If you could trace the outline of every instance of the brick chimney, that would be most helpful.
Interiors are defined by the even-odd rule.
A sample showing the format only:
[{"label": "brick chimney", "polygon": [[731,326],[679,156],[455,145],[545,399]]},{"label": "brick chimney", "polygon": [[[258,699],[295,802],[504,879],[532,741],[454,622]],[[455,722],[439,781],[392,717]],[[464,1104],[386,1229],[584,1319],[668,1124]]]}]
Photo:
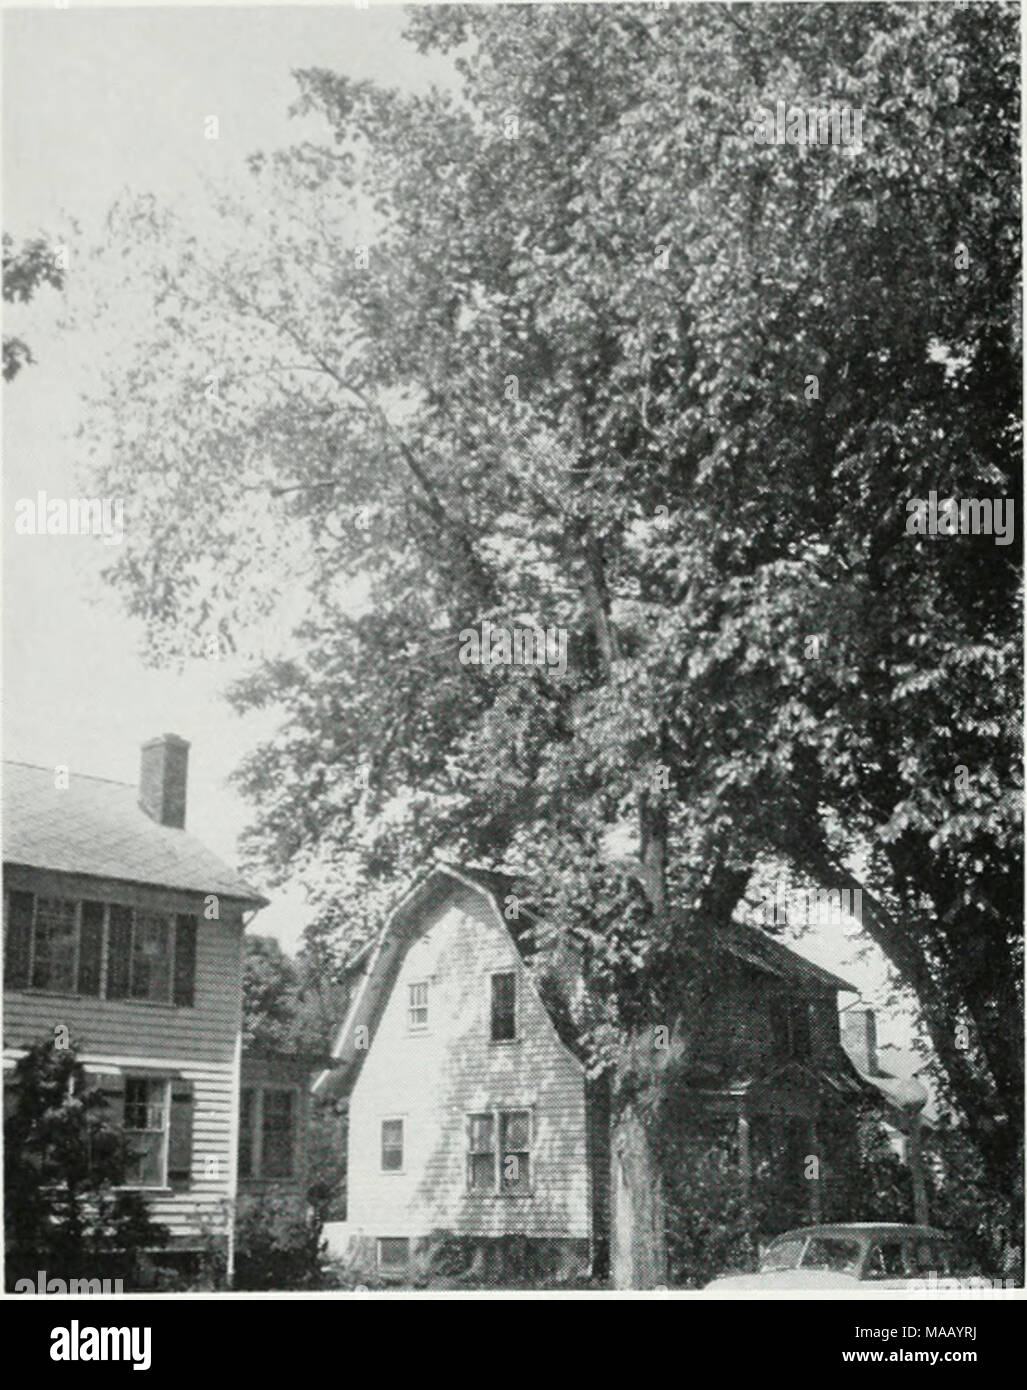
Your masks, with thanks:
[{"label": "brick chimney", "polygon": [[878,1075],[876,1027],[875,1011],[863,1005],[844,1010],[841,1015],[841,1039],[843,1047],[858,1071],[871,1076]]},{"label": "brick chimney", "polygon": [[139,788],[139,804],[146,814],[162,825],[182,829],[185,824],[189,742],[174,734],[169,733],[149,740],[142,745]]}]

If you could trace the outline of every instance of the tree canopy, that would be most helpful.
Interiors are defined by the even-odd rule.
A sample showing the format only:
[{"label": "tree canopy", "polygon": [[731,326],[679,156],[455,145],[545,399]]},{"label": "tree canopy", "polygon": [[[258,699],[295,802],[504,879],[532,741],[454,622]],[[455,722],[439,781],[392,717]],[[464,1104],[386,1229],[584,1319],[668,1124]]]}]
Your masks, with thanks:
[{"label": "tree canopy", "polygon": [[[298,582],[308,596],[292,652],[258,664],[233,693],[238,707],[281,706],[283,729],[239,774],[257,812],[249,850],[279,877],[327,869],[326,913],[351,942],[367,935],[382,896],[432,852],[524,867],[557,932],[571,925],[590,944],[590,1037],[599,1066],[625,1030],[676,1006],[683,960],[701,957],[704,928],[739,911],[767,861],[823,887],[862,887],[865,928],[915,995],[935,1052],[995,1184],[1014,1182],[1021,1121],[1020,548],[989,535],[914,535],[906,503],[920,498],[1009,499],[1020,513],[1018,27],[1012,5],[445,7],[411,11],[410,35],[422,48],[452,52],[462,89],[414,96],[315,69],[298,73],[297,113],[323,133],[250,160],[251,192],[221,199],[201,232],[145,200],[118,206],[104,254],[141,287],[153,312],[133,349],[118,350],[88,429],[102,488],[131,499],[132,522],[109,576],[146,626],[153,660],[201,655],[206,641],[241,644]],[[461,664],[460,633],[520,619],[568,633],[568,670]],[[769,146],[753,140],[754,120],[778,103],[863,110],[863,146]]]}]

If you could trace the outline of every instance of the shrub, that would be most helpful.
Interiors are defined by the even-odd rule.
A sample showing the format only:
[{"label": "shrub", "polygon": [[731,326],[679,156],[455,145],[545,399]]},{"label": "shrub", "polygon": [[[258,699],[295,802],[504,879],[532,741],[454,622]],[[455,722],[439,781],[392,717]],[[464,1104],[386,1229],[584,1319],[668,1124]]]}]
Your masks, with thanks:
[{"label": "shrub", "polygon": [[116,1190],[125,1180],[130,1153],[123,1131],[101,1092],[90,1085],[74,1044],[59,1048],[49,1039],[34,1046],[17,1062],[10,1084],[15,1101],[4,1123],[4,1195],[7,1287],[43,1268],[51,1278],[89,1278],[101,1267],[133,1284],[140,1252],[161,1248],[169,1239],[167,1228],[151,1220],[145,1197],[139,1192]]},{"label": "shrub", "polygon": [[325,1254],[321,1219],[296,1198],[285,1194],[273,1193],[240,1199],[235,1225],[236,1243],[235,1288],[252,1291],[306,1289],[320,1287],[322,1280],[321,1264]]}]

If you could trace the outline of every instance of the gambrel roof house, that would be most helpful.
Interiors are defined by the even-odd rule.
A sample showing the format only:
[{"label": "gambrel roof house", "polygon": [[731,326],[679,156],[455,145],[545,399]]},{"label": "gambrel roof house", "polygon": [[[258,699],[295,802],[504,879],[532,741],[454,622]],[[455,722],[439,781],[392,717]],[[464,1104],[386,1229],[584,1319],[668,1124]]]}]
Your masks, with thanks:
[{"label": "gambrel roof house", "polygon": [[[514,879],[477,868],[437,865],[422,875],[389,915],[376,939],[359,954],[351,1006],[333,1049],[334,1066],[314,1083],[317,1094],[349,1103],[346,1246],[354,1264],[394,1278],[423,1275],[444,1238],[484,1251],[506,1235],[540,1243],[563,1270],[602,1265],[617,1199],[617,1153],[612,1154],[608,1087],[588,1078],[572,1020],[575,992],[583,987],[573,948],[550,960],[542,978],[530,968],[536,921],[521,903],[511,912]],[[837,994],[852,987],[757,929],[733,924],[710,932],[722,982],[716,1009],[696,1050],[692,1097],[738,1131],[746,1164],[751,1122],[801,1130],[806,1150],[824,1103],[860,1096],[864,1089],[839,1044]],[[820,1183],[813,1202],[822,1206]]]},{"label": "gambrel roof house", "polygon": [[[136,1152],[132,1185],[150,1194],[154,1218],[171,1228],[173,1249],[199,1249],[210,1233],[228,1242],[230,1204],[236,1192],[241,1036],[243,932],[249,918],[268,901],[184,829],[189,744],[169,733],[143,745],[139,786],[14,762],[4,764],[4,1079],[27,1048],[65,1028],[87,1070],[115,1106]],[[281,1128],[297,1121],[298,1106],[270,1103]],[[282,1166],[294,1135],[271,1135],[270,1148]]]}]

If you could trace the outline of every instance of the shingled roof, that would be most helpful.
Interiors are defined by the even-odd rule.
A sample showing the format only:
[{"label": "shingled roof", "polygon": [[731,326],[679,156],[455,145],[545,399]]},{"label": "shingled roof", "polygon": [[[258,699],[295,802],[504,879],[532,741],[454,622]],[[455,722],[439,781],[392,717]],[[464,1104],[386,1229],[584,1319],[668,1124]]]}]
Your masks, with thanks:
[{"label": "shingled roof", "polygon": [[5,760],[3,765],[4,863],[206,894],[215,894],[257,907],[268,902],[219,858],[184,830],[157,823],[139,807],[137,786],[72,772],[67,789],[56,789],[53,769]]}]

